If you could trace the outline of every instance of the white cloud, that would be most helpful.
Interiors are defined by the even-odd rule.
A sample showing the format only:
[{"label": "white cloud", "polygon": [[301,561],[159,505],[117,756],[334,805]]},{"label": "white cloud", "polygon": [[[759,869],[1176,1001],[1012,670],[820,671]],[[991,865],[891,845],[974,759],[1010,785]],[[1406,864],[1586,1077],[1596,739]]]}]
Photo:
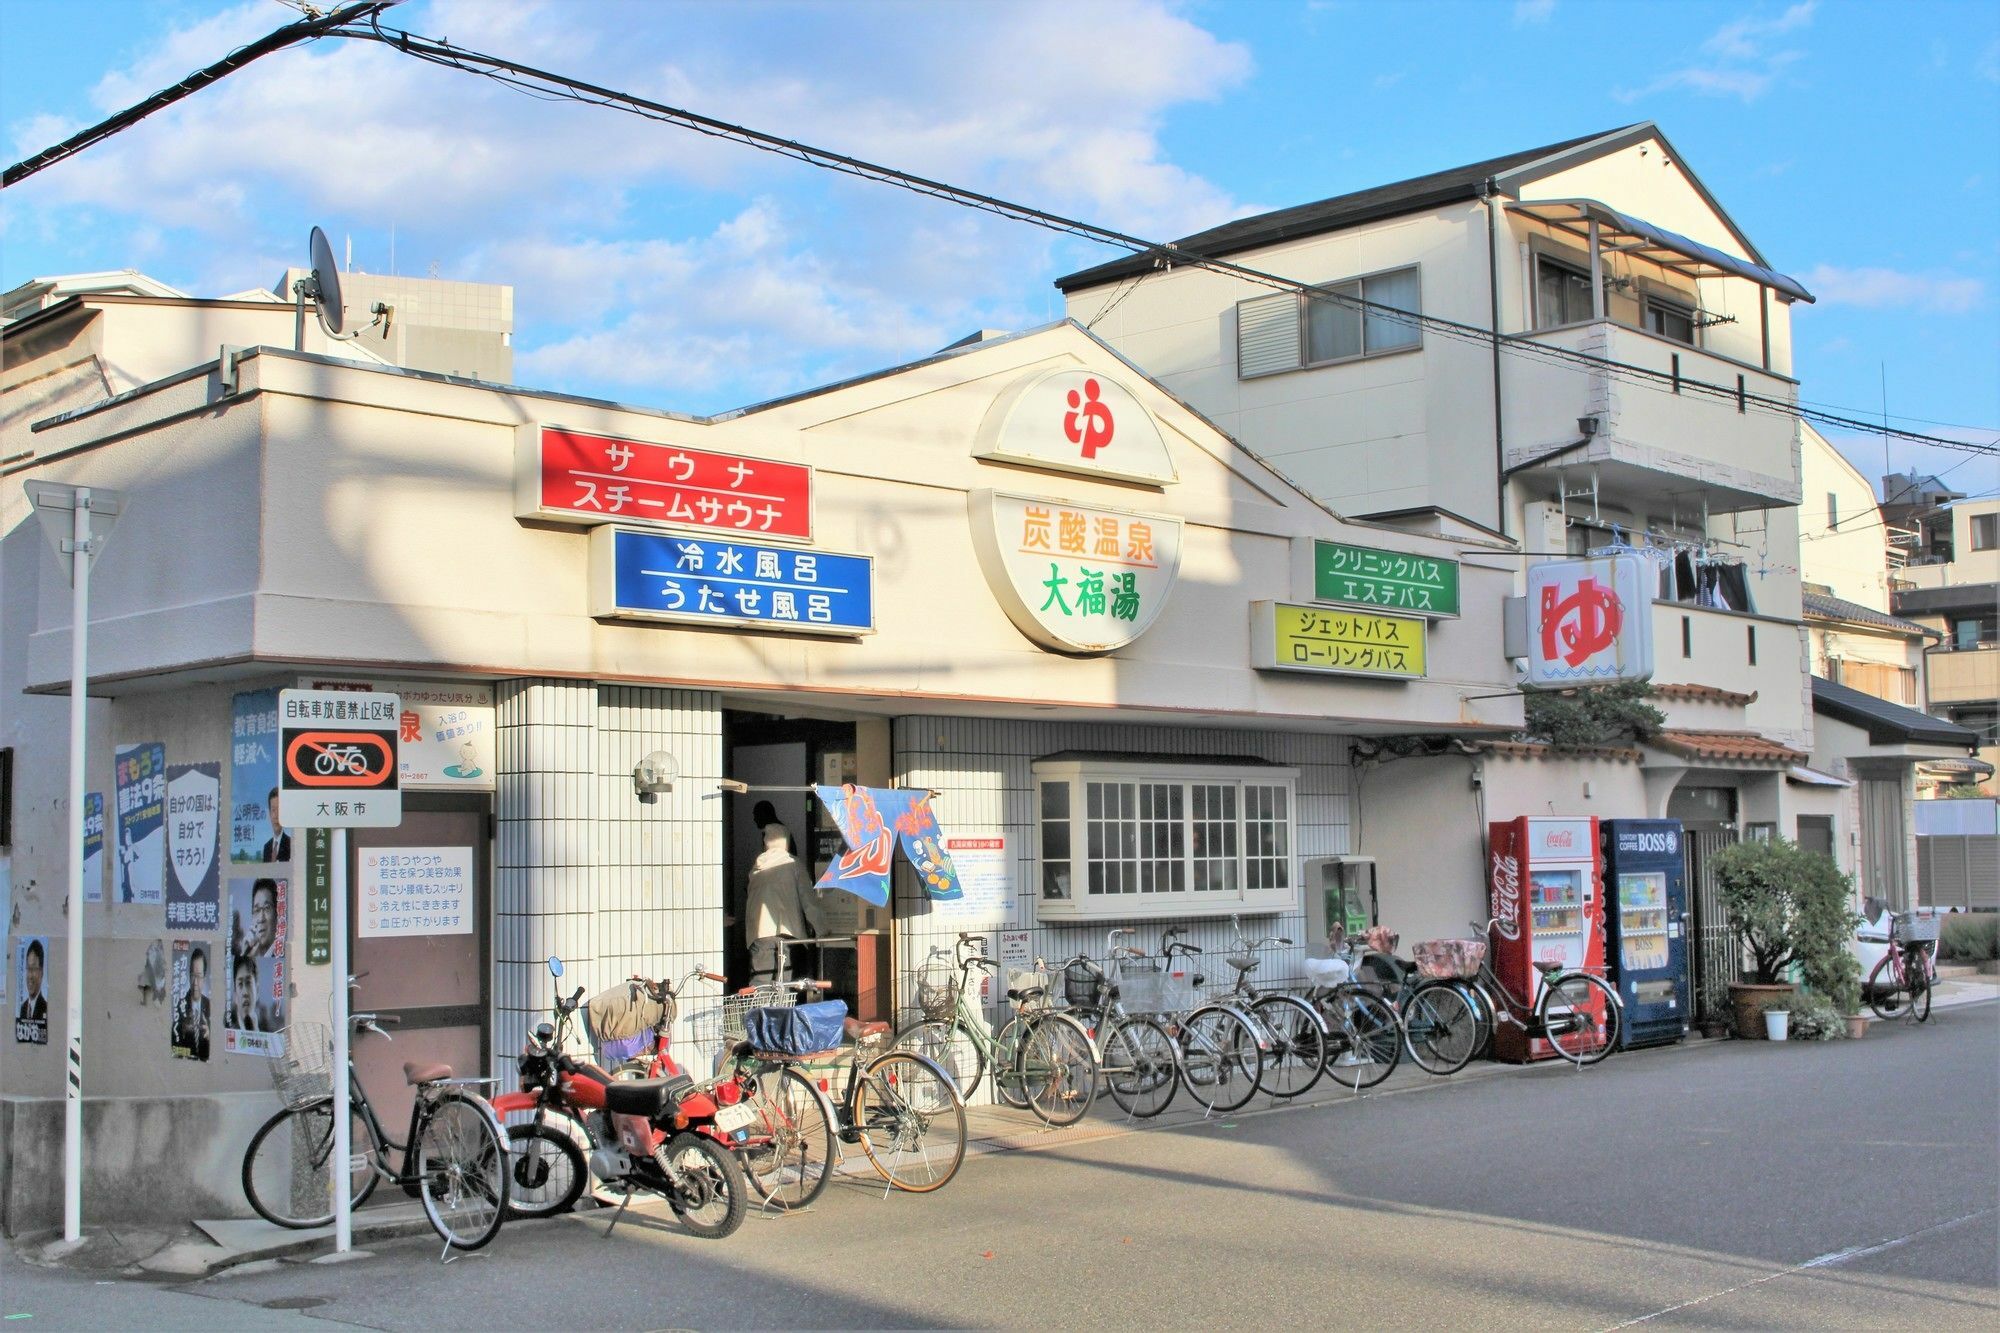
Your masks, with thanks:
[{"label": "white cloud", "polygon": [[1513,22],[1517,25],[1535,25],[1548,22],[1555,8],[1556,0],[1516,0],[1513,10]]},{"label": "white cloud", "polygon": [[[1053,243],[1047,234],[598,107],[545,101],[366,42],[327,41],[273,55],[6,193],[0,224],[8,235],[91,224],[133,252],[142,227],[179,260],[160,276],[225,291],[268,284],[311,222],[353,237],[363,266],[387,270],[387,235],[396,229],[401,272],[443,271],[516,284],[523,376],[607,375],[724,385],[776,370],[804,374],[920,354],[1004,313],[1041,323],[1050,303],[1021,276],[1047,270]],[[432,0],[391,11],[385,23],[483,50],[1145,236],[1180,236],[1251,211],[1222,188],[1170,160],[1160,128],[1176,107],[1221,96],[1250,76],[1249,52],[1196,25],[1173,0],[927,7],[589,5]],[[286,20],[267,0],[251,0],[159,38],[93,88],[97,108],[121,107]],[[41,115],[5,127],[23,154],[59,140],[76,126]],[[631,284],[675,295],[670,316],[633,300]]]},{"label": "white cloud", "polygon": [[1867,308],[1911,308],[1939,313],[1958,314],[1970,312],[1984,304],[1985,284],[1978,278],[1949,274],[1920,274],[1879,267],[1842,267],[1822,264],[1808,271],[1801,279],[1822,303],[1830,305],[1852,305]]},{"label": "white cloud", "polygon": [[1987,45],[1975,61],[1974,72],[1979,78],[1992,83],[2000,83],[2000,38]]},{"label": "white cloud", "polygon": [[1735,98],[1749,105],[1769,92],[1783,72],[1804,58],[1803,51],[1778,44],[1778,39],[1810,26],[1819,0],[1801,0],[1771,17],[1749,15],[1724,24],[1703,41],[1700,50],[1708,59],[1671,69],[1641,87],[1613,90],[1613,98],[1626,104],[1664,92],[1685,91],[1711,97]]}]

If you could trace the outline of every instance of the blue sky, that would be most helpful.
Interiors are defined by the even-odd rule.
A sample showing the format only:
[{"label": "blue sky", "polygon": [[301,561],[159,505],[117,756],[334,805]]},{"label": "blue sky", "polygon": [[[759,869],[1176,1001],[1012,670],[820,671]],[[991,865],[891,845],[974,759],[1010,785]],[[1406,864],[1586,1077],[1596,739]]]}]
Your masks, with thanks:
[{"label": "blue sky", "polygon": [[[412,0],[388,22],[1134,232],[1168,238],[1221,221],[1645,119],[1657,121],[1774,266],[1804,280],[1821,302],[1795,310],[1796,366],[1808,400],[1876,415],[1883,389],[1897,424],[1985,441],[2000,433],[2000,6],[1987,3],[1378,3],[734,4]],[[1023,328],[1061,313],[1051,279],[1112,252],[594,108],[545,103],[363,43],[325,43],[275,56],[0,196],[0,287],[49,273],[132,267],[200,296],[272,284],[316,222],[368,270],[409,272],[516,285],[518,381],[695,413],[721,410],[924,355],[978,327]],[[8,73],[0,89],[0,132],[19,158],[295,16],[274,0],[0,0]],[[1943,470],[1965,491],[2000,486],[1994,460],[1892,444],[1892,462]],[[1883,470],[1880,439],[1836,439],[1870,478]]]}]

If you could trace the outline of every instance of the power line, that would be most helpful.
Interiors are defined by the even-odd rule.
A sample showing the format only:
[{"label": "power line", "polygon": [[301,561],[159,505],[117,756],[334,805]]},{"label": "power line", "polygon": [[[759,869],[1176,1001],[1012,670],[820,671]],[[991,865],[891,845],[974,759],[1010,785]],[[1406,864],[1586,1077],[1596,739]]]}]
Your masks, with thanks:
[{"label": "power line", "polygon": [[[1758,411],[1881,435],[1884,426],[1748,391],[1747,387],[1710,384],[1663,371],[1525,339],[1328,290],[1271,273],[961,187],[509,60],[399,30],[386,30],[372,17],[366,27],[349,27],[340,34],[377,41],[420,60],[484,77],[536,97],[557,96],[667,123],[830,170],[1150,257],[1155,268],[1196,267],[1303,297],[1325,301],[1507,353],[1584,367],[1666,392],[1693,394],[1734,402],[1741,412]],[[1903,440],[2000,457],[2000,442],[1983,444],[1891,428],[1885,432]]]},{"label": "power line", "polygon": [[192,73],[176,83],[49,148],[6,168],[0,179],[0,189],[7,188],[118,133],[150,115],[213,84],[262,57],[300,43],[316,40],[351,22],[374,21],[382,11],[401,0],[364,0],[316,17],[308,10],[308,16],[230,52],[224,58]]}]

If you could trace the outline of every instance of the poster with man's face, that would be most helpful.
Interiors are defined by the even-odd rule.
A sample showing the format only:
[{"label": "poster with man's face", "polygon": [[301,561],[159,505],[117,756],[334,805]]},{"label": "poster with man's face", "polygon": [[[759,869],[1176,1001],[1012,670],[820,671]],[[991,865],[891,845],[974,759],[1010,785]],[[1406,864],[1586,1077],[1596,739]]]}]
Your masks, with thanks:
[{"label": "poster with man's face", "polygon": [[207,1062],[210,1052],[211,1008],[211,970],[214,947],[208,940],[173,940],[173,961],[169,985],[170,1047],[174,1057]]},{"label": "poster with man's face", "polygon": [[273,1057],[281,1053],[277,1034],[285,1025],[285,955],[287,881],[274,876],[244,876],[230,879],[229,968],[223,989],[225,1052]]},{"label": "poster with man's face", "polygon": [[20,937],[16,944],[13,972],[13,994],[19,997],[15,1015],[14,1033],[17,1043],[46,1045],[48,1038],[47,964],[49,947],[47,937]]}]

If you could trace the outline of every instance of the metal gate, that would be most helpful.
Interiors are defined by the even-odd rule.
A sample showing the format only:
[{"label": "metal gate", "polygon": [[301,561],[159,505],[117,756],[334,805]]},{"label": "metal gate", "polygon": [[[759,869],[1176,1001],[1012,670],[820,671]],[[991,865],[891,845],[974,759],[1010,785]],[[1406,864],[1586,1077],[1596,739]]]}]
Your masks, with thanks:
[{"label": "metal gate", "polygon": [[[1739,840],[1734,828],[1689,829],[1685,836],[1689,906],[1691,916],[1689,966],[1697,1019],[1711,1017],[1711,996],[1724,996],[1726,986],[1740,975],[1738,953],[1731,935],[1727,914],[1722,907],[1711,860],[1716,853]],[[1728,1012],[1725,998],[1721,1011]]]}]

